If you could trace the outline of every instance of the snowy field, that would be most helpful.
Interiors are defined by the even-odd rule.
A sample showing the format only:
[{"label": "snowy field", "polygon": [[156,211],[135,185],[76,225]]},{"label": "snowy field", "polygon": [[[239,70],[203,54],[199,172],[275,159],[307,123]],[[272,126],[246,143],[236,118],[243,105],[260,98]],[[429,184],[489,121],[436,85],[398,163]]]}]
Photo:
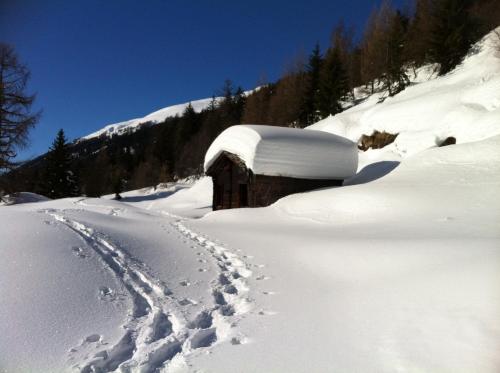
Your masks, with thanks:
[{"label": "snowy field", "polygon": [[[29,194],[12,206],[0,206],[0,253],[0,372],[394,372],[500,372],[500,88],[500,55],[490,37],[452,75],[421,82],[379,105],[374,97],[313,127],[354,139],[375,129],[400,132],[396,142],[383,149],[360,153],[360,171],[343,186],[289,196],[266,208],[210,212],[212,183],[208,178],[125,193],[123,200],[75,198],[44,202]],[[435,145],[444,137],[455,136],[459,144],[440,148]]]}]

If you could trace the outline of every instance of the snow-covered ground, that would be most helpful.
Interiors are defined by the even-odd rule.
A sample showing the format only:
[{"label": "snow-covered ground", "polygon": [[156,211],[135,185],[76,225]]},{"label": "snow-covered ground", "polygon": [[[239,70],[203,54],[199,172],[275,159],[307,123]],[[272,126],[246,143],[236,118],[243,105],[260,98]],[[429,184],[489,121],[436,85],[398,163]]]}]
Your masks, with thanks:
[{"label": "snow-covered ground", "polygon": [[[123,200],[74,198],[0,207],[0,300],[0,372],[80,371],[85,372],[331,372],[396,372],[498,372],[500,368],[500,134],[500,90],[492,88],[500,83],[500,54],[489,44],[491,37],[451,75],[417,84],[379,105],[375,97],[314,127],[355,139],[376,129],[400,133],[394,145],[360,154],[360,171],[343,186],[289,196],[266,208],[210,212],[212,186],[209,178],[124,193]],[[437,139],[455,135],[458,145],[435,148]]]}]

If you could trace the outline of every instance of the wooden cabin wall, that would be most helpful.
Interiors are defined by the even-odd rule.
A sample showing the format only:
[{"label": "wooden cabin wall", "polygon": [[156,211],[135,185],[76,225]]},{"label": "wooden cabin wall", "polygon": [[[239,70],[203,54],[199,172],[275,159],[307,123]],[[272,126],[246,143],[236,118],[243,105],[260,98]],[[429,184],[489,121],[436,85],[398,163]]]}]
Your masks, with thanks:
[{"label": "wooden cabin wall", "polygon": [[213,210],[243,207],[247,206],[241,206],[240,184],[247,185],[248,183],[248,175],[245,169],[239,167],[228,159],[219,169],[217,173],[212,176],[213,180]]},{"label": "wooden cabin wall", "polygon": [[[301,179],[276,176],[256,175],[247,170],[243,163],[233,159],[229,155],[223,153],[213,165],[207,173],[212,176],[213,182],[213,210],[243,207],[262,207],[267,206],[275,202],[281,198],[291,194],[304,192],[322,188],[342,185],[343,180],[321,180]],[[247,203],[244,203],[245,193],[247,198]]]},{"label": "wooden cabin wall", "polygon": [[267,206],[275,202],[281,198],[291,194],[304,192],[322,188],[342,185],[343,180],[319,180],[301,179],[286,177],[259,175],[255,175],[252,181],[249,185],[249,203],[250,207],[262,207]]}]

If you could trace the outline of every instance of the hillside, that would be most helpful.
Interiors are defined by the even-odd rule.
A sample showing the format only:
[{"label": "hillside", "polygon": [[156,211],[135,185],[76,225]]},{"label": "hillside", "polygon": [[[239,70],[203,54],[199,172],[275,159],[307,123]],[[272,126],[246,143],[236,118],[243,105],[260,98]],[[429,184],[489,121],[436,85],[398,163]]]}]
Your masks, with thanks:
[{"label": "hillside", "polygon": [[500,38],[493,31],[475,46],[461,65],[445,76],[436,77],[431,66],[420,68],[410,87],[394,97],[387,97],[379,104],[381,98],[387,95],[383,92],[369,96],[358,89],[358,99],[361,103],[335,116],[327,118],[309,127],[309,129],[322,130],[343,136],[357,142],[363,134],[369,135],[376,130],[399,134],[393,143],[380,150],[370,150],[362,154],[361,166],[379,160],[393,160],[398,161],[421,151],[438,145],[448,137],[455,137],[458,144],[485,139],[500,133]]}]

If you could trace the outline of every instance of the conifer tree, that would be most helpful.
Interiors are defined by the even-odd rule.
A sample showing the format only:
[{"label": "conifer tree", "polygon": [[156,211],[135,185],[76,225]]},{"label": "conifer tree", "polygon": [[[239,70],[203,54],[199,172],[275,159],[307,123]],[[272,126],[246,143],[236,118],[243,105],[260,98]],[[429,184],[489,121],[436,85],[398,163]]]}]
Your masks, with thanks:
[{"label": "conifer tree", "polygon": [[51,198],[60,198],[73,196],[77,196],[79,193],[78,184],[76,180],[76,176],[72,169],[72,161],[66,138],[62,129],[60,129],[49,150],[46,161],[45,184],[46,195]]},{"label": "conifer tree", "polygon": [[234,95],[233,99],[234,113],[233,112],[235,123],[240,123],[243,116],[245,104],[246,104],[246,97],[242,87],[238,86]]},{"label": "conifer tree", "polygon": [[180,122],[176,129],[177,129],[176,138],[176,148],[179,149],[197,132],[198,128],[198,116],[190,102],[186,107],[180,119]]},{"label": "conifer tree", "polygon": [[429,47],[431,28],[431,0],[416,0],[414,15],[408,29],[408,39],[405,45],[404,52],[406,59],[412,63],[415,68],[423,65],[429,61]]},{"label": "conifer tree", "polygon": [[111,179],[110,176],[111,172],[110,161],[106,148],[100,150],[97,156],[92,163],[89,163],[83,173],[83,190],[86,196],[91,197],[99,197],[107,191],[109,187]]},{"label": "conifer tree", "polygon": [[303,107],[301,108],[300,121],[306,125],[312,124],[320,119],[317,104],[319,100],[319,90],[320,74],[322,62],[322,57],[319,44],[317,43],[310,56],[306,68],[306,83],[305,98],[303,102]]},{"label": "conifer tree", "polygon": [[475,38],[475,29],[473,21],[470,15],[469,10],[472,4],[472,0],[434,0],[432,12],[432,20],[430,44],[429,52],[431,61],[439,64],[439,74],[443,75],[449,72],[457,66],[466,54]]},{"label": "conifer tree", "polygon": [[121,193],[123,192],[125,184],[125,173],[123,169],[120,165],[115,165],[112,170],[111,178],[112,190],[115,195],[114,199],[119,200],[123,199],[122,198],[120,194]]},{"label": "conifer tree", "polygon": [[320,74],[320,80],[317,107],[321,116],[323,118],[329,115],[333,115],[342,111],[340,101],[349,91],[346,67],[343,65],[339,46],[335,45],[326,54]]},{"label": "conifer tree", "polygon": [[385,45],[386,53],[384,72],[382,75],[381,79],[384,89],[392,96],[402,91],[410,83],[408,75],[407,77],[404,55],[404,48],[406,41],[406,37],[408,24],[408,20],[399,10],[391,16],[388,27]]}]

